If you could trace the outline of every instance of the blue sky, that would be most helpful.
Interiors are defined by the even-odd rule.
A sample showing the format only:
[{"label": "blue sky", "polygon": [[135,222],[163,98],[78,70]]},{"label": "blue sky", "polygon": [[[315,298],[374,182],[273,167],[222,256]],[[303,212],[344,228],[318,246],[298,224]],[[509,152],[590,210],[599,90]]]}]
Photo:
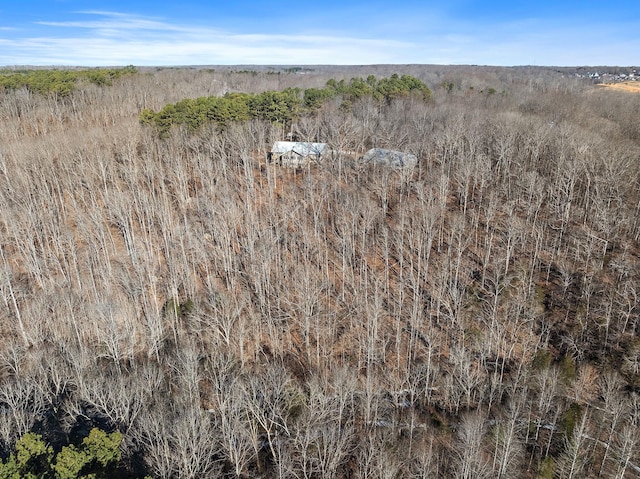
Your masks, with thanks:
[{"label": "blue sky", "polygon": [[278,65],[407,63],[504,65],[640,65],[640,1],[605,0],[591,1],[540,0],[536,2],[451,0],[430,1],[404,0],[387,1],[335,0],[284,2],[250,0],[220,1],[186,0],[179,2],[130,0],[126,1],[31,0],[24,2],[6,0],[0,3],[0,65],[76,65],[80,66],[159,65],[274,64]]}]

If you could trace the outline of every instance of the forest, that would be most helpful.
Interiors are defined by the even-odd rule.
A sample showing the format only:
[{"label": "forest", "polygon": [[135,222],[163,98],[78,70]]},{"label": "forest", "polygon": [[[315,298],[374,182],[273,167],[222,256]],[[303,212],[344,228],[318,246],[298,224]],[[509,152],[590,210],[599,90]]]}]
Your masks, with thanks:
[{"label": "forest", "polygon": [[[565,69],[526,67],[377,65],[369,66],[142,68],[0,72],[0,478],[382,478],[640,478],[640,95],[597,86]],[[327,142],[333,154],[300,169],[266,162],[267,152],[287,134],[299,140]],[[415,168],[394,169],[363,163],[359,158],[371,147],[407,152],[419,158]]]},{"label": "forest", "polygon": [[226,127],[230,123],[244,122],[257,119],[291,128],[293,122],[303,116],[308,116],[317,110],[328,100],[338,98],[342,101],[341,109],[349,109],[354,101],[370,97],[376,100],[389,102],[400,97],[416,94],[424,100],[429,100],[431,93],[430,89],[417,78],[407,75],[399,77],[396,73],[389,78],[377,79],[372,74],[365,79],[352,77],[348,83],[343,79],[337,82],[333,79],[328,80],[325,88],[287,88],[282,91],[266,91],[255,94],[241,93],[227,93],[223,96],[212,96],[193,99],[188,98],[173,104],[167,104],[158,112],[145,108],[139,116],[144,124],[152,125],[160,135],[165,135],[173,127],[181,125],[187,127],[192,132],[210,124]]}]

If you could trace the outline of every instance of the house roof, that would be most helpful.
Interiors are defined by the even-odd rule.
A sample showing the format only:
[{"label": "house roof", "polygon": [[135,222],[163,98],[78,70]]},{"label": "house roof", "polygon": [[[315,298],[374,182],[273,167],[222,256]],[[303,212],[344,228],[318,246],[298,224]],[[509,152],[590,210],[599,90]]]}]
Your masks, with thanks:
[{"label": "house roof", "polygon": [[417,157],[412,154],[403,152],[378,148],[373,148],[366,152],[362,159],[363,161],[383,166],[390,166],[395,168],[414,167],[417,163]]},{"label": "house roof", "polygon": [[328,145],[324,143],[298,142],[282,141],[276,141],[271,150],[272,153],[281,154],[292,152],[304,157],[311,155],[321,155],[328,149]]}]

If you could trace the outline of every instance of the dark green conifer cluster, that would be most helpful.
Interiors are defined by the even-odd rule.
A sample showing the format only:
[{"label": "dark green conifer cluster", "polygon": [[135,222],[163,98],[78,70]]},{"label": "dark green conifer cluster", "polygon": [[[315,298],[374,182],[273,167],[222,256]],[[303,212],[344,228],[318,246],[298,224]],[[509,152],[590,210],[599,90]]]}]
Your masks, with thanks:
[{"label": "dark green conifer cluster", "polygon": [[47,96],[54,95],[60,97],[64,97],[70,94],[83,81],[102,86],[109,86],[116,79],[124,75],[136,73],[136,68],[132,66],[121,68],[115,68],[105,69],[101,68],[76,70],[72,69],[47,69],[14,71],[10,70],[0,71],[0,90],[15,90],[25,87],[31,92]]},{"label": "dark green conifer cluster", "polygon": [[293,119],[306,114],[311,114],[330,99],[341,98],[343,109],[347,109],[356,101],[363,98],[370,97],[382,102],[389,102],[394,99],[416,94],[421,100],[428,101],[431,96],[431,91],[423,82],[412,76],[395,74],[388,78],[377,79],[371,74],[367,79],[353,78],[348,82],[344,81],[329,80],[324,88],[290,88],[280,91],[266,91],[258,94],[238,93],[228,93],[223,96],[213,96],[182,100],[174,104],[165,105],[160,111],[156,112],[150,109],[144,109],[140,115],[141,122],[155,127],[161,135],[166,134],[172,126],[182,125],[193,131],[210,122],[222,127],[231,122],[239,122],[256,119],[288,125]]}]

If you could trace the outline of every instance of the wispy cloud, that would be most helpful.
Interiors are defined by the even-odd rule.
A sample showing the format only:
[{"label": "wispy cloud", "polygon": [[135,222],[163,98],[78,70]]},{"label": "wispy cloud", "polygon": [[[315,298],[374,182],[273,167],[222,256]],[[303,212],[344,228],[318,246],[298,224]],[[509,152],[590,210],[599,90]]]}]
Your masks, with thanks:
[{"label": "wispy cloud", "polygon": [[496,65],[543,64],[549,65],[626,64],[640,49],[640,38],[629,34],[630,26],[607,27],[603,26],[555,24],[533,18],[490,25],[443,18],[425,18],[424,30],[391,28],[382,19],[377,23],[376,34],[359,33],[356,28],[321,34],[308,34],[303,30],[289,34],[225,30],[221,28],[185,25],[156,17],[93,10],[74,13],[68,21],[39,21],[37,33],[21,33],[0,27],[0,65],[72,65],[95,66],[119,65],[294,64],[356,64],[391,63],[492,64]]},{"label": "wispy cloud", "polygon": [[106,30],[131,31],[153,31],[176,32],[184,32],[189,30],[188,27],[181,27],[164,22],[160,19],[107,11],[81,11],[76,14],[91,16],[96,18],[92,20],[66,21],[57,22],[49,21],[39,21],[35,24],[64,28],[82,29],[96,31]]},{"label": "wispy cloud", "polygon": [[355,59],[359,59],[358,63],[393,62],[399,51],[414,48],[409,42],[341,36],[264,34],[241,34],[215,29],[171,24],[157,19],[111,12],[93,11],[80,13],[94,17],[86,20],[56,22],[40,21],[40,25],[54,28],[55,35],[14,39],[0,38],[0,64],[117,65],[121,64],[156,65],[267,63],[309,64],[314,63],[353,63]]},{"label": "wispy cloud", "polygon": [[[394,62],[397,57],[394,53],[398,48],[397,43],[374,41],[316,37],[312,39],[295,37],[285,38],[266,38],[238,36],[213,37],[209,40],[197,41],[185,38],[179,40],[169,39],[121,40],[115,32],[109,37],[88,39],[47,37],[33,38],[17,41],[0,40],[0,64],[81,65],[120,65],[125,64],[148,65],[227,64],[249,63],[294,64],[334,64],[358,63]],[[338,44],[341,48],[332,50],[326,46]]]}]

